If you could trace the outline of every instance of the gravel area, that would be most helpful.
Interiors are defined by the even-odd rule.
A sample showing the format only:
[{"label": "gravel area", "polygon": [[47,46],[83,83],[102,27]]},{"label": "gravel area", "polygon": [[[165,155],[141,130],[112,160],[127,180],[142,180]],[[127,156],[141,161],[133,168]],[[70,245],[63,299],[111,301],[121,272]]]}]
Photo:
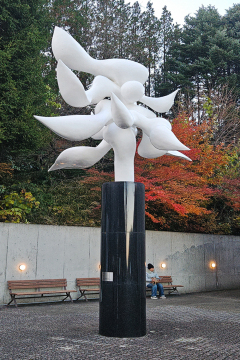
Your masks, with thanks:
[{"label": "gravel area", "polygon": [[236,360],[240,359],[240,288],[239,290],[221,291],[167,296],[167,300],[152,300],[147,297],[147,335],[139,338],[119,338],[103,337],[98,334],[98,326],[99,316],[98,311],[99,305],[97,300],[84,301],[47,304],[22,305],[17,308],[0,306],[0,360],[33,360],[37,359],[52,360],[88,359],[131,360],[155,359],[170,360],[178,359],[187,360],[218,360],[229,359]]}]

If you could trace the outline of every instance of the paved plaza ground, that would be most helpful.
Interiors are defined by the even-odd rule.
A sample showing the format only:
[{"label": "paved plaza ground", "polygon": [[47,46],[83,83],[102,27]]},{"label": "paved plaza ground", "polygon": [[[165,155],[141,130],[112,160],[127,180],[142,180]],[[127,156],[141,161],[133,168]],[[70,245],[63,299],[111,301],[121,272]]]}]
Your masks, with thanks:
[{"label": "paved plaza ground", "polygon": [[169,360],[177,359],[188,360],[218,360],[229,359],[236,360],[240,359],[240,290],[235,290],[188,294],[179,296],[171,295],[165,300],[152,300],[147,297],[147,335],[140,338],[115,338],[103,337],[98,334],[99,304],[95,299],[88,302],[80,301],[73,303],[65,303],[19,306],[19,308],[0,306],[0,360],[31,360],[40,359],[44,360],[93,359],[122,360],[147,359],[152,360],[156,359]]}]

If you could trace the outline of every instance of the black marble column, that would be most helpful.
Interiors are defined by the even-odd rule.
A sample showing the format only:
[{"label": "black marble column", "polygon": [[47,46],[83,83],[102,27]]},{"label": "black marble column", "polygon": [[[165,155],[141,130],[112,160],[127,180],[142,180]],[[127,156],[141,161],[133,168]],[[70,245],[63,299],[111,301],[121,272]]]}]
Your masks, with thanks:
[{"label": "black marble column", "polygon": [[145,189],[143,184],[131,182],[113,182],[103,184],[102,191],[102,222],[101,245],[101,282],[100,305],[99,334],[112,337],[138,337],[146,335],[146,314],[145,247]]}]

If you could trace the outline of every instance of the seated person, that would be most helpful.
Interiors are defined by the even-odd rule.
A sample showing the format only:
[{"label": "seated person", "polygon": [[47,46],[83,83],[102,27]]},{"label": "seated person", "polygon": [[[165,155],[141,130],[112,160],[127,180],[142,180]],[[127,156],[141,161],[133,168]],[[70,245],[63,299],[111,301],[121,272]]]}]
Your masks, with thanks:
[{"label": "seated person", "polygon": [[157,299],[157,289],[159,292],[159,298],[162,299],[166,299],[164,292],[163,285],[158,282],[161,278],[159,278],[158,274],[154,271],[154,267],[153,265],[149,263],[147,267],[150,272],[151,273],[146,272],[146,277],[147,287],[151,288],[152,290],[151,300],[152,299]]}]

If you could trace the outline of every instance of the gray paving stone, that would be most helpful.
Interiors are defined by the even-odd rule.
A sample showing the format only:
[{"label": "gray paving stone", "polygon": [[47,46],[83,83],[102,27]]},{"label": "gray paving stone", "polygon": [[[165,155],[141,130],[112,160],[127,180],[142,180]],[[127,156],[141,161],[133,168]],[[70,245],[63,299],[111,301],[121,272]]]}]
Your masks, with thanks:
[{"label": "gray paving stone", "polygon": [[0,360],[76,360],[89,359],[96,360],[100,359],[107,360],[135,359],[190,360],[236,360],[240,359],[240,290],[235,290],[183,295],[179,296],[168,296],[166,300],[153,301],[147,297],[147,335],[140,338],[111,338],[100,336],[98,332],[98,301],[47,304],[19,306],[17,310],[15,307],[0,307]]}]

